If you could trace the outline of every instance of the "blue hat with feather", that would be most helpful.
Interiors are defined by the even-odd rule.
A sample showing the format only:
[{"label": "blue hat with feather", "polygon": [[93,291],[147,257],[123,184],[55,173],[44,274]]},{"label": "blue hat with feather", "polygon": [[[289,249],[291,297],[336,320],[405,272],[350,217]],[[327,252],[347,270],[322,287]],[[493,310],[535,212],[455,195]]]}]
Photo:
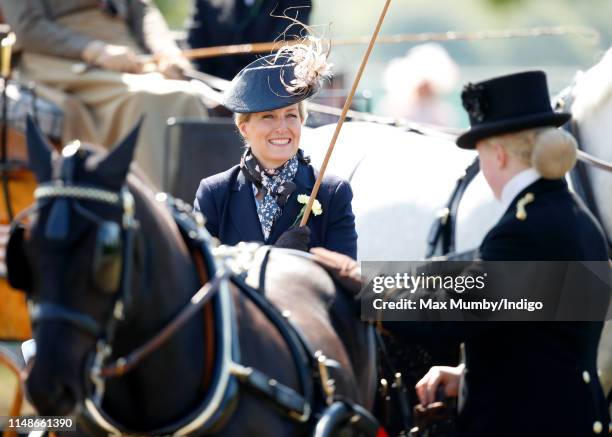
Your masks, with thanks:
[{"label": "blue hat with feather", "polygon": [[331,64],[327,63],[327,56],[330,50],[324,50],[320,40],[310,39],[311,44],[301,43],[282,47],[276,54],[265,56],[254,61],[241,70],[232,81],[230,86],[224,93],[223,105],[230,110],[237,113],[251,113],[269,111],[298,103],[316,94],[321,87],[324,79],[331,77]]}]

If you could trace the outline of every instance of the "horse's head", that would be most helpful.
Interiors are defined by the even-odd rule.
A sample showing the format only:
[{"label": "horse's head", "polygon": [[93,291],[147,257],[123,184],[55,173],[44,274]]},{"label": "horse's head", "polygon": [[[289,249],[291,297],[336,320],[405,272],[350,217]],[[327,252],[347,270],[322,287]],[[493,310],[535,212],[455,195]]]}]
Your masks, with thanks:
[{"label": "horse's head", "polygon": [[126,178],[132,160],[139,126],[108,154],[100,154],[75,142],[65,146],[61,154],[54,153],[35,125],[28,119],[28,147],[30,164],[37,178],[36,202],[27,227],[17,228],[12,234],[7,256],[9,279],[13,285],[26,290],[33,305],[32,317],[37,348],[35,362],[27,381],[28,392],[38,411],[45,415],[67,415],[83,397],[84,378],[98,341],[113,334],[113,320],[121,317],[121,306],[125,298],[126,258],[133,227],[133,199],[126,188]]}]

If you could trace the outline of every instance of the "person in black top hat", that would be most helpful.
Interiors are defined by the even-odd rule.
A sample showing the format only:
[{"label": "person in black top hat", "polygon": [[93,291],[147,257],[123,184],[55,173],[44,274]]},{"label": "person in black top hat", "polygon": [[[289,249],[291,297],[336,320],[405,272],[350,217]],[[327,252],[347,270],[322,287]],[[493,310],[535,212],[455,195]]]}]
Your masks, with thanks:
[{"label": "person in black top hat", "polygon": [[[568,188],[563,176],[575,165],[577,144],[570,134],[556,128],[569,120],[570,114],[552,112],[545,74],[539,70],[505,76],[466,86],[462,94],[463,105],[469,115],[471,128],[457,139],[458,147],[477,150],[482,171],[495,196],[506,208],[504,215],[485,237],[480,247],[480,258],[486,261],[608,261],[606,243],[600,226]],[[602,326],[601,322],[541,322],[535,323],[500,322],[465,324],[457,330],[465,344],[465,363],[458,367],[433,367],[417,385],[417,393],[423,406],[433,402],[437,390],[442,385],[447,395],[459,396],[458,430],[461,436],[546,436],[550,435],[587,436],[607,433],[610,420],[606,401],[597,376],[596,357]]]},{"label": "person in black top hat", "polygon": [[224,244],[233,245],[241,241],[257,241],[282,247],[306,250],[310,247],[319,246],[357,258],[357,237],[351,204],[352,191],[348,182],[333,176],[324,175],[307,227],[296,227],[317,177],[317,173],[299,148],[302,122],[306,119],[305,100],[317,92],[323,79],[331,74],[326,60],[328,51],[320,40],[308,40],[308,43],[284,47],[275,55],[264,56],[245,67],[233,80],[224,97],[224,105],[235,113],[235,122],[246,143],[246,150],[239,164],[222,173],[203,179],[198,188],[194,205],[206,218],[206,228]]}]

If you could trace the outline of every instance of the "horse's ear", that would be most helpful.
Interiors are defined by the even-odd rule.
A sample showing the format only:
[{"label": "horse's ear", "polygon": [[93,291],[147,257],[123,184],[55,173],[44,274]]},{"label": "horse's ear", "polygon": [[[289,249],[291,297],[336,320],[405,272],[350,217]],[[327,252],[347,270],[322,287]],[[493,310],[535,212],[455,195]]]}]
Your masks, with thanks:
[{"label": "horse's ear", "polygon": [[133,158],[140,130],[144,117],[143,115],[129,134],[115,146],[97,166],[97,174],[106,180],[113,183],[122,185],[126,178]]},{"label": "horse's ear", "polygon": [[52,148],[49,144],[39,128],[28,114],[27,119],[26,131],[29,165],[37,179],[38,183],[48,182],[52,176],[52,167],[51,163],[52,153]]}]

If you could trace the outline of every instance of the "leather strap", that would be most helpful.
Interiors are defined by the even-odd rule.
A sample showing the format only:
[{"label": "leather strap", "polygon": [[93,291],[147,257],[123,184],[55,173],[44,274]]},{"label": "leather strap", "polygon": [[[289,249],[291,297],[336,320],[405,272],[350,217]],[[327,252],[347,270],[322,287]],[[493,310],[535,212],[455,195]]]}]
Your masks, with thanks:
[{"label": "leather strap", "polygon": [[34,323],[45,320],[46,321],[62,321],[70,323],[77,326],[82,330],[97,338],[102,332],[102,328],[100,324],[91,317],[85,314],[74,311],[62,306],[50,303],[42,303],[34,306],[31,315],[32,322]]},{"label": "leather strap", "polygon": [[479,160],[477,156],[472,163],[466,169],[464,175],[459,178],[453,191],[448,201],[444,213],[433,223],[428,239],[428,250],[426,254],[427,258],[437,255],[444,255],[455,251],[455,226],[460,202],[467,188],[480,170]]}]

